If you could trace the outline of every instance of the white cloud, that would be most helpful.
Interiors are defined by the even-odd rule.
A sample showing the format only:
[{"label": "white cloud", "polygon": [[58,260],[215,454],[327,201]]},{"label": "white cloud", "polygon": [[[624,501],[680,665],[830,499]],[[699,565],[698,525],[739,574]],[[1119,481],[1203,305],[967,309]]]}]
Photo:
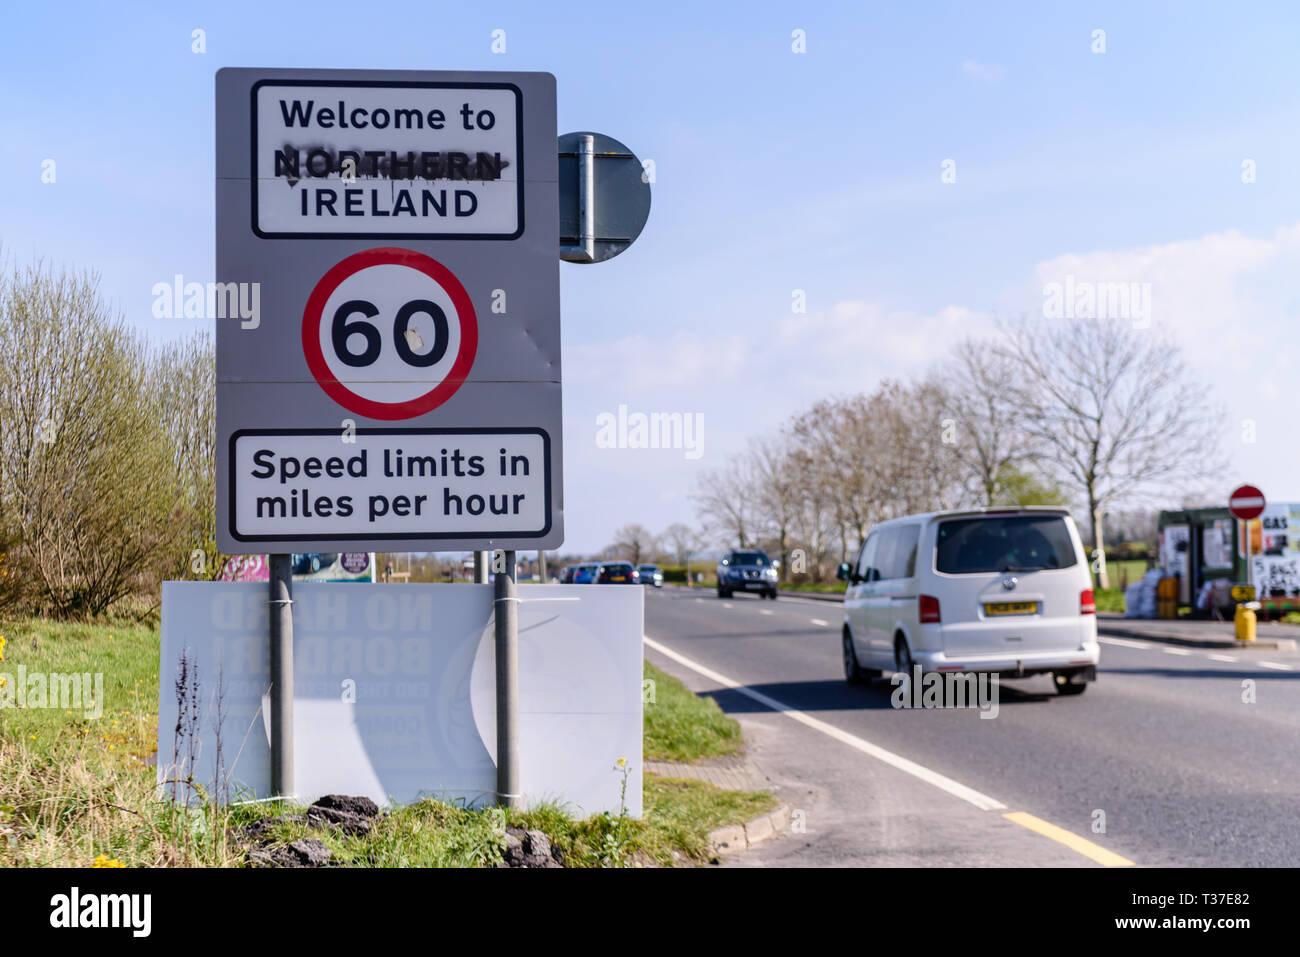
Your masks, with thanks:
[{"label": "white cloud", "polygon": [[984,64],[973,59],[968,59],[962,62],[961,67],[963,72],[980,80],[989,81],[998,79],[1005,74],[1005,70],[1002,66],[994,64]]}]

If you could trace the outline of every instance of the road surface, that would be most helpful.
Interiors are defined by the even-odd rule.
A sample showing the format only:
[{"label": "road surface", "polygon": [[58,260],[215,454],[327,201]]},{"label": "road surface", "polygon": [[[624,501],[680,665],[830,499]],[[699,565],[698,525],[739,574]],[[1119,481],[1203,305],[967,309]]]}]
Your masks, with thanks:
[{"label": "road surface", "polygon": [[886,679],[858,688],[843,682],[840,652],[841,607],[787,595],[774,602],[743,595],[720,601],[712,590],[646,589],[646,657],[696,691],[710,694],[744,726],[750,757],[795,811],[795,831],[727,861],[734,866],[916,865],[1075,866],[1294,866],[1300,858],[1300,653],[1259,650],[1224,652],[1103,636],[1099,679],[1082,697],[1057,697],[1047,676],[1001,683],[997,717],[981,718],[978,710],[897,710],[890,704],[893,687]]}]

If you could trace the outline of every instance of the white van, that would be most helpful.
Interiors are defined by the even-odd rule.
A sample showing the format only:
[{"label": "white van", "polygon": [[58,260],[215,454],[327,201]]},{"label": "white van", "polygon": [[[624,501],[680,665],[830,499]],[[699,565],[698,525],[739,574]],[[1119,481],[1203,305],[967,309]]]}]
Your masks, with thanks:
[{"label": "white van", "polygon": [[863,683],[890,669],[912,675],[914,663],[925,672],[989,672],[1012,678],[1051,672],[1058,694],[1081,694],[1095,678],[1099,655],[1092,579],[1078,531],[1067,509],[1019,506],[920,514],[880,523],[867,535],[854,563],[840,565],[837,576],[847,582],[842,640],[845,677],[851,683]]}]

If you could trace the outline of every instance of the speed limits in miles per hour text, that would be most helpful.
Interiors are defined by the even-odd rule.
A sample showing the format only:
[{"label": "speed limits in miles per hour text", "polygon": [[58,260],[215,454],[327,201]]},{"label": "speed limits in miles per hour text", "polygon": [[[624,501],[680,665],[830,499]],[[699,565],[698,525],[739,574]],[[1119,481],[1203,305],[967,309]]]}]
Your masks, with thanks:
[{"label": "speed limits in miles per hour text", "polygon": [[450,541],[471,536],[545,535],[551,522],[549,478],[546,467],[549,438],[542,430],[438,430],[384,429],[357,431],[354,444],[341,444],[336,431],[292,432],[249,430],[232,436],[233,535],[238,539],[295,541],[305,536],[337,541],[370,539],[378,535],[398,539],[430,539]]}]

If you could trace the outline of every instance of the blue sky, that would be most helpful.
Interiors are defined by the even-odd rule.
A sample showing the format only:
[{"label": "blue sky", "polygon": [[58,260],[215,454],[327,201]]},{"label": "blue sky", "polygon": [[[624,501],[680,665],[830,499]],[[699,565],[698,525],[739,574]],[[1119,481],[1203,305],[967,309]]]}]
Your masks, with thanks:
[{"label": "blue sky", "polygon": [[[563,267],[568,551],[599,549],[620,523],[637,520],[655,530],[695,516],[688,495],[700,472],[815,398],[922,371],[963,334],[987,331],[991,318],[1040,308],[1042,284],[1061,272],[1152,283],[1155,321],[1169,325],[1230,413],[1228,490],[1239,478],[1257,482],[1273,500],[1300,501],[1294,422],[1296,375],[1286,351],[1297,339],[1300,182],[1300,13],[1292,4],[1254,4],[1235,12],[1207,3],[797,5],[793,3],[604,5],[582,14],[561,4],[373,5],[325,2],[308,7],[244,3],[10,5],[0,37],[0,160],[7,174],[0,198],[0,242],[10,257],[99,269],[106,295],[138,326],[161,338],[192,330],[199,321],[153,319],[151,286],[176,274],[209,278],[213,269],[213,73],[222,66],[550,70],[558,79],[560,130],[595,129],[614,135],[657,166],[651,220],[637,245],[612,263]],[[703,413],[706,454],[690,461],[679,451],[597,449],[595,417],[624,403],[635,410]],[[1257,420],[1259,441],[1241,443],[1237,421]],[[806,290],[808,315],[790,315],[793,289]],[[507,54],[491,53],[492,30],[506,30]],[[792,30],[806,31],[807,53],[791,53]],[[206,54],[191,53],[193,29],[206,30]],[[41,183],[41,162],[56,160],[57,182]],[[1091,53],[1093,30],[1106,30],[1106,53]],[[956,161],[956,183],[940,182],[943,160]],[[1256,162],[1257,182],[1242,184],[1242,160]]]}]

